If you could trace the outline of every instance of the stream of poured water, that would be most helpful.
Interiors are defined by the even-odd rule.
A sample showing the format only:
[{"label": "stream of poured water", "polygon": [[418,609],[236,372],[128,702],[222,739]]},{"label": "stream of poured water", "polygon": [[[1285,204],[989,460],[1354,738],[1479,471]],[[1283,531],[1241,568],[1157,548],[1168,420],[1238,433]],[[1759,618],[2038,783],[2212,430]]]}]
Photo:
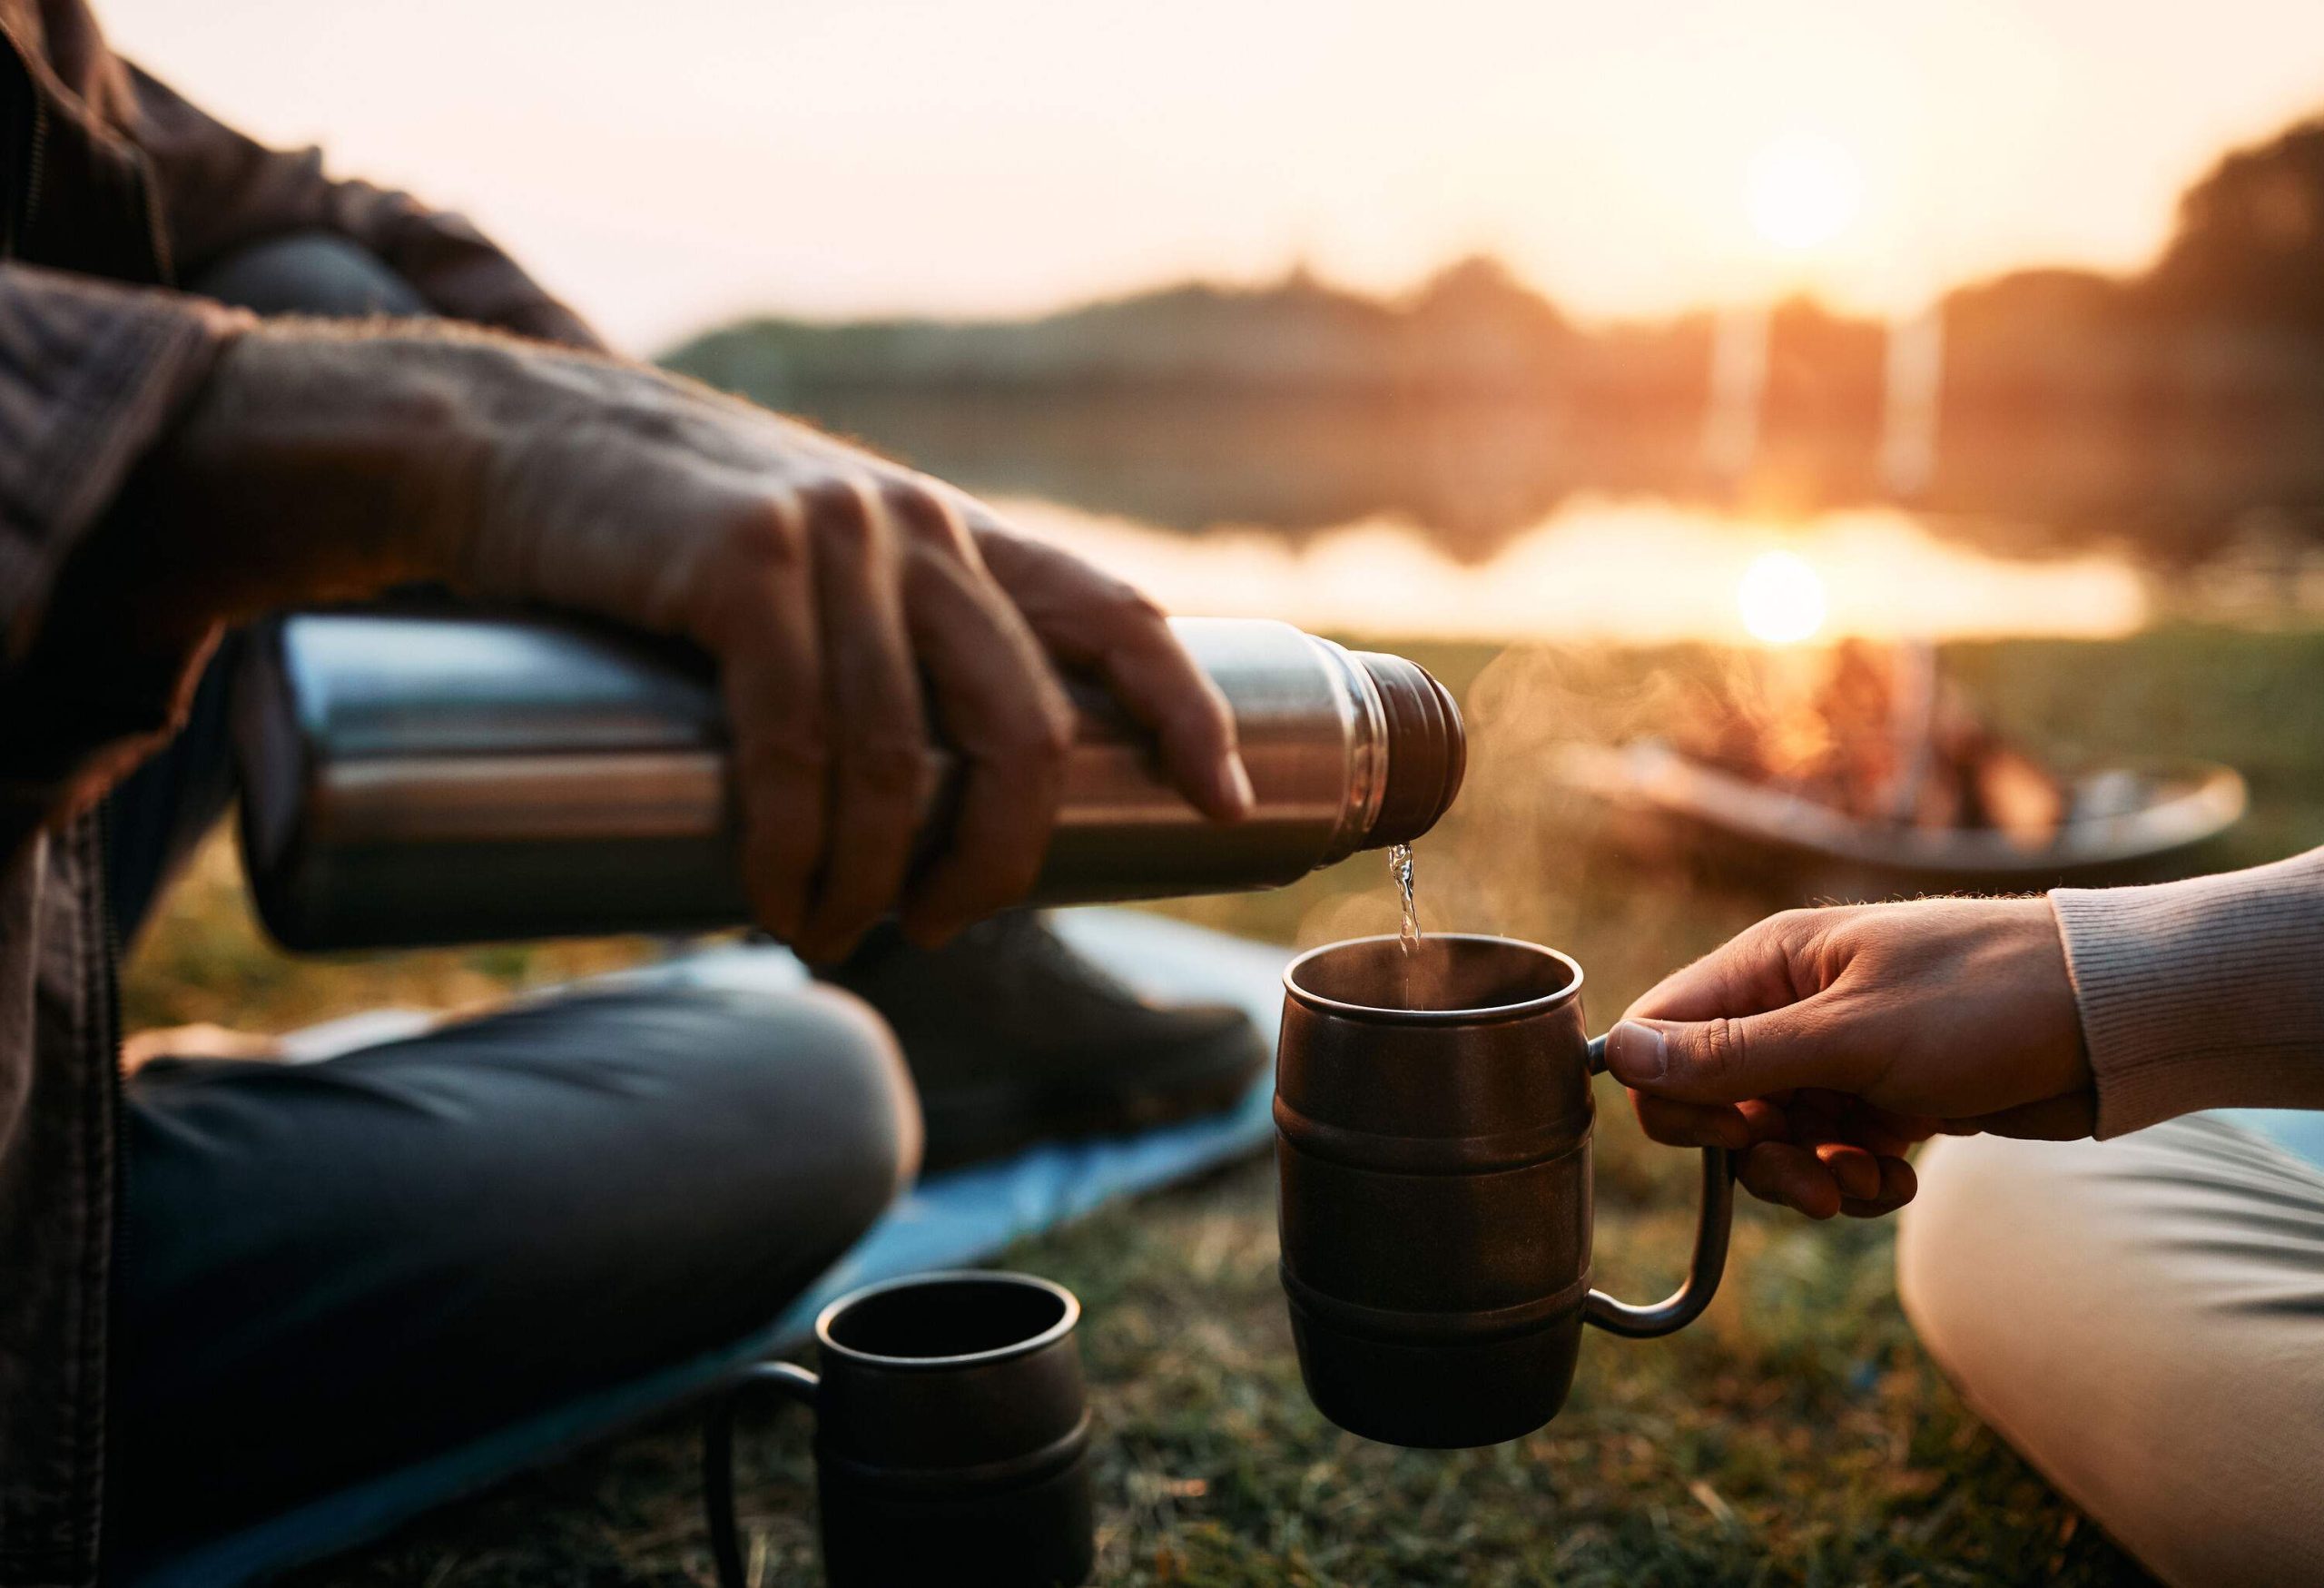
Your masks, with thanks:
[{"label": "stream of poured water", "polygon": [[1390,846],[1387,858],[1391,875],[1399,892],[1401,909],[1400,940],[1407,954],[1416,948],[1421,932],[1414,895],[1413,850],[1409,844],[1400,843]]}]

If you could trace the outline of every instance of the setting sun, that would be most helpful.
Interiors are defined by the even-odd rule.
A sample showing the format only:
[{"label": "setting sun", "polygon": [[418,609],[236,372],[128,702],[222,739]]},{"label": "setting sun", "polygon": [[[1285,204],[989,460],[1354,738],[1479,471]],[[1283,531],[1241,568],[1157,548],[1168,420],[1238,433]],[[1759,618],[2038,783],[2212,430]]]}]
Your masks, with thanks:
[{"label": "setting sun", "polygon": [[1827,607],[1823,579],[1811,564],[1794,552],[1773,549],[1758,556],[1746,569],[1738,590],[1738,603],[1744,626],[1755,638],[1770,645],[1792,644],[1813,636],[1824,624]]},{"label": "setting sun", "polygon": [[1772,139],[1752,158],[1747,178],[1747,202],[1753,227],[1765,241],[1787,250],[1807,250],[1832,241],[1856,219],[1864,192],[1859,164],[1847,150],[1827,136],[1806,132],[1790,132]]}]

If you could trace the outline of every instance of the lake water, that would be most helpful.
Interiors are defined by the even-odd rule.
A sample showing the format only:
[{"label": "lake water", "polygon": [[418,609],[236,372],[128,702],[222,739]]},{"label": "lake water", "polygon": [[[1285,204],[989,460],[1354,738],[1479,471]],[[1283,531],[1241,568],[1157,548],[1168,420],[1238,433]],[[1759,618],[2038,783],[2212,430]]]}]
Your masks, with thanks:
[{"label": "lake water", "polygon": [[[1022,497],[998,503],[1028,530],[1075,548],[1144,587],[1172,612],[1280,617],[1309,629],[1440,638],[1600,640],[1635,644],[1860,635],[1874,636],[2122,636],[2150,624],[2165,606],[2152,577],[2118,555],[2099,552],[2023,558],[1982,551],[1899,508],[1854,509],[1776,523],[1656,499],[1575,497],[1483,557],[1458,560],[1419,527],[1393,518],[1370,518],[1295,537],[1265,528],[1226,525],[1190,534]],[[1746,583],[1756,568],[1788,573],[1800,618],[1822,615],[1804,634],[1747,611]]]},{"label": "lake water", "polygon": [[[1097,393],[1081,401],[891,393],[814,401],[810,415],[993,500],[1028,528],[1093,556],[1180,613],[1277,616],[1315,630],[1417,637],[1632,643],[1786,637],[2113,636],[2173,619],[2284,625],[2324,621],[2324,513],[2267,505],[2315,499],[2309,482],[2275,468],[2296,450],[2272,431],[2224,449],[2218,435],[2080,427],[2062,419],[1959,427],[1928,500],[1945,510],[1883,504],[1869,437],[1817,432],[1768,444],[1744,479],[1707,477],[1695,416],[1641,425],[1496,402],[1406,404]],[[1764,513],[1719,505],[1734,501],[1790,504]]]}]

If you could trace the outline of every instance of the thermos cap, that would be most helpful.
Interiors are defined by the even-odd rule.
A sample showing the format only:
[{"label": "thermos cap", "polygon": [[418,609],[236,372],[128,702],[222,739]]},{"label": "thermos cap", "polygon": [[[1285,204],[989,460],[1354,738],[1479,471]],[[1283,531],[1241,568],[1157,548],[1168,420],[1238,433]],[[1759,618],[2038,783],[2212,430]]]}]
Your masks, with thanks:
[{"label": "thermos cap", "polygon": [[1357,651],[1353,657],[1374,683],[1383,706],[1387,753],[1385,784],[1377,814],[1364,841],[1370,848],[1413,842],[1432,829],[1458,794],[1465,774],[1465,735],[1460,714],[1448,690],[1423,667],[1404,657],[1384,653]]}]

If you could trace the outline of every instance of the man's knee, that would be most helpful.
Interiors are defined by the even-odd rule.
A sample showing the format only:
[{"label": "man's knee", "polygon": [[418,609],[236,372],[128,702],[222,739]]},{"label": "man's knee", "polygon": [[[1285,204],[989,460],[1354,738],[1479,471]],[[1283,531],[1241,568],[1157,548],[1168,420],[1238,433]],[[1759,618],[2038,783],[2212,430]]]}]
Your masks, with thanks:
[{"label": "man's knee", "polygon": [[754,1234],[788,1253],[860,1234],[917,1172],[921,1147],[920,1114],[909,1074],[891,1032],[868,1006],[837,990],[812,984],[779,994],[712,988],[659,988],[571,994],[513,1011],[478,1029],[485,1045],[521,1066],[531,1050],[546,1047],[560,1073],[627,1095],[617,1119],[597,1120],[621,1136],[615,1150],[662,1219],[683,1240],[751,1242]]},{"label": "man's knee", "polygon": [[[617,1293],[632,1297],[625,1345],[658,1341],[657,1355],[703,1348],[762,1328],[869,1229],[916,1171],[921,1146],[918,1105],[893,1037],[869,1009],[837,991],[811,987],[778,995],[704,989],[572,993],[477,1023],[472,1055],[444,1051],[447,1068],[497,1070],[503,1092],[538,1098],[557,1118],[540,1120],[507,1148],[525,1160],[507,1170],[509,1222],[527,1255],[502,1261],[528,1307],[547,1297]],[[457,1048],[458,1035],[438,1033],[436,1047]]]},{"label": "man's knee", "polygon": [[[892,1035],[870,1010],[837,991],[810,987],[776,995],[704,988],[573,991],[310,1068],[314,1084],[351,1097],[356,1115],[341,1128],[376,1152],[379,1135],[404,1131],[441,1166],[441,1188],[404,1198],[389,1217],[415,1225],[410,1239],[457,1266],[489,1271],[527,1307],[589,1295],[613,1278],[651,1304],[669,1329],[702,1344],[762,1324],[864,1233],[916,1171],[921,1137],[917,1103]],[[454,1209],[471,1204],[487,1218],[464,1235],[431,1234]]]},{"label": "man's knee", "polygon": [[336,233],[316,231],[291,234],[251,244],[215,261],[187,284],[191,291],[265,315],[302,314],[332,318],[404,317],[425,316],[431,311],[426,301],[403,277],[362,246]]},{"label": "man's knee", "polygon": [[921,1118],[908,1072],[890,1031],[869,1008],[836,990],[812,987],[778,996],[701,989],[645,994],[647,1017],[658,1030],[665,1089],[637,1121],[652,1167],[633,1189],[645,1205],[630,1210],[632,1230],[654,1228],[660,1253],[630,1259],[669,1275],[687,1299],[687,1330],[704,1344],[759,1329],[865,1233],[916,1173],[921,1151]]},{"label": "man's knee", "polygon": [[[921,1149],[921,1125],[915,1090],[893,1035],[870,1006],[837,989],[815,984],[780,995],[696,989],[656,993],[689,1029],[687,1062],[693,1101],[758,1121],[793,1150],[783,1157],[805,1164],[832,1215],[842,1222],[865,1227],[917,1174]],[[793,1179],[772,1154],[744,1153],[744,1162],[730,1165],[733,1195],[746,1201],[773,1177]]]}]

